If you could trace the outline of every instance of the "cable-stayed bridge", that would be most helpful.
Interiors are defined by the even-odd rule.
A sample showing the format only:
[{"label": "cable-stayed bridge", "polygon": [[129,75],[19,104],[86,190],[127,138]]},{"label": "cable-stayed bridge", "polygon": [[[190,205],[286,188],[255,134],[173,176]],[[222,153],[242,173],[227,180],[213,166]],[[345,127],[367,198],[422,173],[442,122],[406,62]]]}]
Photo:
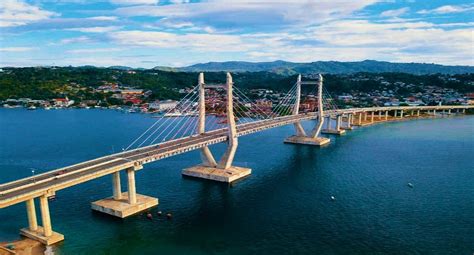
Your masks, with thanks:
[{"label": "cable-stayed bridge", "polygon": [[[111,175],[113,196],[92,203],[92,209],[123,218],[157,205],[158,199],[136,193],[135,173],[148,163],[193,150],[200,150],[202,164],[182,170],[183,175],[225,182],[231,182],[252,174],[250,169],[233,165],[234,156],[238,146],[238,137],[289,124],[294,124],[296,134],[285,139],[285,143],[321,146],[330,143],[330,138],[320,136],[324,133],[340,135],[356,126],[362,126],[380,122],[423,117],[446,116],[452,114],[461,114],[474,106],[439,106],[383,107],[338,109],[331,97],[324,89],[322,75],[316,80],[303,81],[300,76],[288,92],[280,97],[279,103],[275,105],[263,100],[251,100],[246,94],[233,84],[231,75],[227,73],[226,84],[206,84],[202,72],[197,83],[176,105],[161,116],[148,128],[120,152],[41,174],[0,185],[0,209],[25,201],[29,226],[21,230],[21,234],[48,244],[56,243],[64,239],[63,235],[53,231],[49,211],[48,198],[54,196],[57,191],[107,175]],[[211,144],[227,142],[227,149],[220,159],[216,159],[209,148]],[[302,86],[312,87],[316,93],[310,102],[301,102]],[[120,178],[121,171],[127,172],[127,191],[123,193]],[[39,198],[42,226],[38,225],[35,206],[35,198]],[[317,120],[311,130],[305,130],[300,123],[306,120]]]}]

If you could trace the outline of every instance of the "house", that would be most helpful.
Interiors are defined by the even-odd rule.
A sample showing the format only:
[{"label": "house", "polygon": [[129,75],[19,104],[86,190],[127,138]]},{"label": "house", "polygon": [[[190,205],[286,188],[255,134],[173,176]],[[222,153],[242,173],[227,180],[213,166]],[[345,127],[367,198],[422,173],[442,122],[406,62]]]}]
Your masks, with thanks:
[{"label": "house", "polygon": [[74,100],[69,100],[68,97],[64,97],[66,98],[59,98],[53,99],[54,106],[59,107],[68,107],[72,105],[73,103],[74,105]]}]

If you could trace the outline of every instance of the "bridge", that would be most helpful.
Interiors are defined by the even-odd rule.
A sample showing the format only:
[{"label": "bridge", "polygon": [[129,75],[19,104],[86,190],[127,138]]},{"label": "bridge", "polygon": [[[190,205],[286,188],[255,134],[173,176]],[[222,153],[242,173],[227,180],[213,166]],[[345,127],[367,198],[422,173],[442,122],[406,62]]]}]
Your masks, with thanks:
[{"label": "bridge", "polygon": [[[323,78],[320,74],[317,80],[302,81],[301,74],[291,89],[281,99],[277,106],[265,107],[252,101],[233,84],[232,77],[228,72],[225,84],[205,84],[202,72],[198,79],[198,84],[192,89],[174,107],[170,109],[121,152],[105,156],[0,185],[0,209],[16,204],[25,202],[29,227],[21,229],[19,233],[48,245],[64,240],[64,236],[52,230],[48,201],[52,197],[60,190],[111,174],[113,196],[91,203],[91,209],[122,218],[141,212],[157,205],[159,199],[136,193],[135,174],[146,164],[193,150],[200,150],[202,163],[183,170],[182,175],[222,182],[232,182],[252,174],[250,169],[233,165],[233,161],[238,145],[238,137],[289,124],[294,125],[295,135],[285,139],[284,143],[317,146],[323,146],[330,143],[330,138],[322,137],[322,133],[341,135],[355,126],[364,126],[381,122],[462,114],[473,106],[464,105],[456,106],[405,106],[338,109],[330,98],[323,93]],[[300,111],[302,85],[311,86],[317,93],[315,111]],[[227,150],[217,161],[209,148],[210,145],[227,142]],[[317,120],[311,130],[305,130],[300,122],[307,120]],[[38,224],[35,205],[35,199],[39,199],[42,227]],[[123,193],[120,176],[123,171],[127,176],[127,191]]]}]

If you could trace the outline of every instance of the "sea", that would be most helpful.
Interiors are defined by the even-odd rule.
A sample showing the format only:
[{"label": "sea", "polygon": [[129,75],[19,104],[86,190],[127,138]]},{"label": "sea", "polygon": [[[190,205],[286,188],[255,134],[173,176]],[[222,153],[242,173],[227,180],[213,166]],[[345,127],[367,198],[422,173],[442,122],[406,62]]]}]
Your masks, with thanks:
[{"label": "sea", "polygon": [[[55,254],[300,254],[440,254],[473,255],[474,249],[474,116],[453,116],[433,119],[422,119],[378,124],[352,130],[341,136],[328,135],[332,143],[324,147],[284,144],[284,139],[294,133],[294,127],[290,125],[240,137],[234,165],[252,168],[252,175],[231,185],[181,176],[182,169],[201,163],[199,153],[193,151],[148,164],[136,174],[137,193],[159,198],[159,205],[151,210],[152,221],[141,213],[122,220],[91,211],[91,202],[112,196],[112,178],[107,176],[57,192],[56,200],[49,202],[53,230],[64,235],[66,240],[52,248]],[[0,184],[36,174],[120,151],[157,120],[146,114],[133,114],[110,110],[94,109],[30,110],[22,109],[0,109]],[[19,230],[27,225],[26,209],[23,203],[0,210],[0,241],[13,241],[19,239]],[[217,144],[210,147],[215,155],[222,155],[226,144]],[[158,216],[157,211],[173,214],[172,220]],[[302,123],[308,130],[314,126],[314,120]]]}]

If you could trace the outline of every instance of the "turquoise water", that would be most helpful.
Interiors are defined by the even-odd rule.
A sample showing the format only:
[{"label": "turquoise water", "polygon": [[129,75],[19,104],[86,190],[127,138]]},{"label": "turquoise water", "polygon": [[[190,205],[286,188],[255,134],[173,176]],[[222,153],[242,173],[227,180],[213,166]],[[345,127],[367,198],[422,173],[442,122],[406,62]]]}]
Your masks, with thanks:
[{"label": "turquoise water", "polygon": [[[320,148],[282,144],[283,139],[293,133],[293,126],[281,127],[240,138],[235,165],[253,168],[252,176],[231,186],[223,184],[181,177],[181,169],[200,163],[198,152],[191,152],[146,165],[144,170],[137,173],[137,192],[160,198],[160,205],[154,211],[172,212],[175,217],[170,221],[156,217],[151,221],[141,214],[120,220],[90,211],[91,202],[111,195],[111,180],[109,176],[58,192],[56,201],[50,203],[53,229],[65,235],[66,240],[55,249],[60,254],[470,254],[474,253],[474,170],[472,160],[474,153],[474,116],[380,124],[351,131],[343,137],[331,136],[332,142],[328,147]],[[50,110],[0,109],[0,183],[31,175],[31,166],[41,172],[100,156],[122,148],[154,121],[149,115],[129,114],[104,110]],[[21,204],[0,210],[0,240],[14,240],[18,238],[18,230],[27,225],[25,206]],[[224,145],[215,145],[210,148],[216,153],[223,153]],[[413,189],[407,186],[408,182],[414,183]],[[306,122],[308,128],[313,122]]]}]

